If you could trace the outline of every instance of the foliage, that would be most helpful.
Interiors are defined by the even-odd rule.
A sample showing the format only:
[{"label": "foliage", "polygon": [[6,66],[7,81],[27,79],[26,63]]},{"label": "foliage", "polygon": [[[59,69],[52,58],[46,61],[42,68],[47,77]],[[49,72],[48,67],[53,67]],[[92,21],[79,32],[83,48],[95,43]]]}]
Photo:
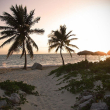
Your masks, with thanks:
[{"label": "foliage", "polygon": [[96,100],[95,98],[96,102],[99,102],[99,100],[103,100],[105,93],[105,89],[100,87],[101,86],[97,86],[95,90],[94,88],[95,91],[94,91],[96,95]]},{"label": "foliage", "polygon": [[25,83],[24,84],[22,80],[21,82],[15,82],[16,85],[19,86],[20,89],[25,92],[29,94],[32,94],[32,92],[35,88],[36,87]]},{"label": "foliage", "polygon": [[29,85],[25,83],[21,82],[23,81],[20,82],[7,80],[3,82],[0,82],[0,88],[6,91],[6,93],[10,94],[13,93],[18,92],[18,90],[21,90],[29,94],[33,94],[33,92],[32,92],[35,88],[35,86]]},{"label": "foliage", "polygon": [[0,88],[7,91],[7,92],[11,93],[18,92],[19,88],[20,89],[18,85],[15,84],[15,82],[11,82],[10,80],[7,80],[3,82],[0,82]]},{"label": "foliage", "polygon": [[60,29],[55,31],[52,31],[52,32],[49,36],[50,39],[48,40],[49,48],[49,52],[53,49],[55,48],[55,52],[59,52],[57,51],[60,50],[60,54],[62,59],[63,66],[64,64],[64,60],[62,54],[62,50],[64,50],[65,49],[70,55],[72,58],[72,54],[71,53],[75,51],[71,48],[69,47],[73,47],[78,49],[78,47],[72,44],[69,43],[73,40],[76,40],[78,38],[70,38],[70,37],[75,35],[70,33],[73,31],[71,31],[68,33],[66,33],[66,29],[67,29],[65,25],[62,26],[60,26]]},{"label": "foliage", "polygon": [[108,106],[108,110],[110,110],[110,97],[106,97],[108,98],[104,99],[104,101],[107,105]]},{"label": "foliage", "polygon": [[58,77],[66,72],[67,73],[68,71],[68,73],[72,71],[78,71],[78,72],[82,70],[89,70],[92,72],[90,73],[95,73],[106,72],[104,73],[108,72],[109,74],[110,70],[110,65],[109,67],[110,63],[110,58],[108,58],[104,61],[96,62],[92,63],[94,62],[89,62],[86,60],[87,61],[82,61],[77,63],[64,65],[65,66],[60,66],[60,67],[50,72],[49,75],[50,75],[54,74]]},{"label": "foliage", "polygon": [[35,10],[30,11],[30,13],[27,13],[27,8],[22,6],[22,5],[17,6],[19,5],[14,6],[12,5],[10,9],[12,13],[12,15],[6,12],[4,12],[2,16],[0,16],[1,21],[4,21],[5,22],[7,26],[0,26],[0,30],[3,30],[0,32],[2,37],[0,37],[0,40],[7,38],[9,39],[5,41],[0,47],[0,48],[9,43],[13,41],[13,43],[11,47],[10,47],[7,55],[7,59],[11,54],[12,56],[13,52],[19,52],[21,50],[22,52],[21,57],[25,55],[25,61],[24,68],[26,69],[27,64],[26,53],[27,51],[31,59],[32,57],[33,59],[33,51],[32,46],[36,48],[36,50],[38,50],[38,46],[37,45],[30,36],[30,34],[35,33],[40,33],[40,34],[44,33],[44,30],[42,29],[36,29],[38,28],[32,29],[32,26],[40,20],[40,17],[38,17],[34,19],[34,12]]},{"label": "foliage", "polygon": [[[77,93],[79,93],[85,90],[91,90],[96,94],[96,98],[95,101],[98,102],[100,100],[102,100],[106,102],[109,107],[110,107],[110,98],[104,99],[105,91],[110,91],[110,58],[107,58],[105,61],[95,62],[94,63],[86,61],[82,61],[74,64],[69,64],[62,66],[57,69],[50,72],[49,75],[55,75],[57,77],[61,76],[60,77],[58,80],[61,80],[57,85],[64,83],[66,83],[67,84],[63,87],[59,88],[59,90],[67,89],[65,90],[69,91],[74,94]],[[102,82],[102,86],[98,85],[95,89],[94,83],[98,81],[100,81]],[[82,108],[85,110],[89,107],[90,107],[89,104],[86,108]],[[72,108],[74,108],[73,105]]]},{"label": "foliage", "polygon": [[83,61],[73,64],[69,64],[61,66],[58,68],[50,72],[49,75],[51,75],[55,73],[56,77],[58,77],[66,72],[68,72],[68,73],[72,71],[79,71],[83,69],[88,69],[95,63],[89,62],[86,60],[87,61]]},{"label": "foliage", "polygon": [[93,80],[91,79],[83,79],[79,81],[78,81],[74,79],[70,80],[69,80],[67,85],[63,87],[62,86],[59,90],[65,89],[71,92],[72,93],[78,93],[84,90],[85,89],[92,89],[94,87]]},{"label": "foliage", "polygon": [[[37,96],[38,95],[40,94],[36,91],[37,92],[33,92],[33,91],[35,88],[36,87],[25,83],[22,82],[24,81],[16,82],[18,81],[13,81],[7,80],[3,82],[0,82],[0,88],[4,90],[5,90],[5,94],[10,95],[13,93],[18,93],[20,96],[20,100],[21,98],[20,104],[23,104],[28,101],[26,99],[21,93],[20,95],[18,91],[21,90],[29,94],[32,94]],[[4,110],[8,110],[13,108],[13,104],[9,99],[0,97],[0,100],[6,100],[8,104],[8,105],[3,108]],[[21,108],[19,107],[15,110],[21,110]]]},{"label": "foliage", "polygon": [[108,58],[104,61],[101,61],[97,63],[93,63],[95,64],[91,67],[90,66],[91,71],[96,73],[100,71],[101,69],[101,71],[104,70],[104,71],[109,73],[110,71],[110,65],[109,67],[110,63],[110,58]]}]

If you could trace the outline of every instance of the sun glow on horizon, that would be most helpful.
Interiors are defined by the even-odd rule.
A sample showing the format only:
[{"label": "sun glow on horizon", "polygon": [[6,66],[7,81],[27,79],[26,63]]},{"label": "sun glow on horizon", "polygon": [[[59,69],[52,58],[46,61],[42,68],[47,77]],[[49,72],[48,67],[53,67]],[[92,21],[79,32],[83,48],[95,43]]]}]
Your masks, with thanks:
[{"label": "sun glow on horizon", "polygon": [[[74,34],[75,32],[76,36],[78,39],[79,40],[75,41],[75,46],[76,44],[79,48],[79,51],[85,50],[89,50],[94,52],[97,51],[102,51],[106,53],[110,50],[110,42],[109,44],[110,38],[110,12],[109,14],[110,10],[110,4],[93,4],[95,5],[88,6],[81,10],[78,11],[80,12],[74,13],[74,14],[70,21],[74,18],[75,18],[74,26],[71,26],[71,24],[68,25],[69,28],[69,26],[74,29],[75,29]],[[80,28],[79,26],[80,24]],[[73,43],[74,45],[74,42]]]},{"label": "sun glow on horizon", "polygon": [[[46,32],[42,35],[39,35],[35,34],[31,35],[32,39],[35,41],[39,48],[39,50],[37,53],[35,49],[34,48],[34,52],[35,54],[39,53],[48,53],[48,35],[52,32],[50,31],[59,29],[60,25],[64,25],[65,24],[67,28],[67,33],[72,30],[72,34],[73,34],[77,35],[72,37],[77,38],[79,39],[71,42],[72,44],[76,45],[79,49],[80,50],[73,48],[74,49],[76,53],[80,51],[87,50],[95,52],[96,51],[102,51],[107,53],[110,49],[110,5],[110,1],[108,0],[62,0],[47,0],[49,1],[42,0],[37,2],[37,7],[36,5],[36,0],[33,0],[35,3],[31,3],[31,5],[29,0],[27,0],[27,2],[20,0],[15,2],[14,0],[10,0],[9,4],[5,4],[6,0],[4,0],[5,2],[4,1],[5,8],[3,8],[3,4],[0,5],[2,7],[0,11],[0,16],[5,11],[10,13],[9,9],[11,6],[10,4],[14,5],[17,4],[23,4],[23,6],[27,5],[28,12],[31,10],[35,9],[35,17],[41,16],[41,20],[32,27],[42,29],[42,27],[45,31]],[[7,54],[9,46],[11,46],[11,44],[9,44],[0,49],[0,54]],[[4,25],[2,21],[0,21],[0,26]],[[4,40],[0,40],[0,45],[2,44]],[[49,53],[56,53],[53,51]],[[64,53],[66,52],[65,50]]]}]

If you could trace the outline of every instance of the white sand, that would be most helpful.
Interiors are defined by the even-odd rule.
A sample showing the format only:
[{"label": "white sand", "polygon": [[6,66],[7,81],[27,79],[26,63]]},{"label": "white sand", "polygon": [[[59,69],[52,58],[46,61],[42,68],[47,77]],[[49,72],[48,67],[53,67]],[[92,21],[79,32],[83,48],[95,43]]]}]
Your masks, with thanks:
[{"label": "white sand", "polygon": [[[20,70],[22,69],[7,72],[3,74],[0,74],[0,81],[10,80],[17,81],[24,81],[25,83],[33,85],[37,87],[36,91],[37,90],[39,92],[40,96],[29,95],[25,96],[29,103],[25,103],[24,105],[21,105],[22,110],[74,110],[70,107],[74,105],[76,98],[78,95],[71,94],[70,92],[66,91],[63,92],[65,93],[61,93],[61,91],[55,91],[62,85],[55,85],[59,82],[55,81],[58,79],[56,78],[52,79],[53,77],[53,75],[49,76],[47,76],[49,72],[57,68],[57,67],[46,67],[42,70]],[[1,96],[3,93],[3,91],[1,91],[0,94]]]}]

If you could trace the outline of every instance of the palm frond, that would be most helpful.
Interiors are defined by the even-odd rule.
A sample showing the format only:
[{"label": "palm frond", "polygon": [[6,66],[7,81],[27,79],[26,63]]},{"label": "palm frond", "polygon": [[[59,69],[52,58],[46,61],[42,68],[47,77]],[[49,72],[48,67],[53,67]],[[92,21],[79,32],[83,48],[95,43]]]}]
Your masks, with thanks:
[{"label": "palm frond", "polygon": [[12,56],[13,52],[17,50],[17,47],[19,51],[19,49],[22,45],[23,43],[23,39],[20,38],[23,36],[18,36],[15,40],[15,41],[10,48],[7,55],[7,59],[11,54]]},{"label": "palm frond", "polygon": [[72,52],[74,52],[74,50],[66,46],[65,47],[66,51],[71,54],[69,55],[72,57],[71,51]]},{"label": "palm frond", "polygon": [[33,46],[34,47],[37,49],[38,52],[38,46],[37,45],[30,36],[26,37],[28,38],[28,42],[32,42],[31,43]]},{"label": "palm frond", "polygon": [[57,44],[50,45],[48,50],[49,52],[53,49],[58,47],[56,46],[59,46],[59,43],[55,43]]},{"label": "palm frond", "polygon": [[27,7],[25,5],[24,10],[24,19],[26,20],[28,15],[27,12]]},{"label": "palm frond", "polygon": [[32,47],[30,43],[31,42],[26,41],[26,44],[28,52],[30,56],[30,58],[33,58],[33,52]]},{"label": "palm frond", "polygon": [[25,20],[24,18],[25,18],[24,12],[25,14],[25,12],[22,6],[22,5],[17,6],[17,4],[15,7],[13,6],[10,8],[13,13],[13,16],[16,20],[16,25],[19,25],[17,26],[15,27],[17,27],[20,25],[24,24]]},{"label": "palm frond", "polygon": [[18,8],[17,4],[14,8],[13,4],[10,9],[12,11],[15,18],[18,19],[18,15],[19,17],[18,12]]},{"label": "palm frond", "polygon": [[51,45],[55,43],[58,43],[60,41],[57,39],[52,37],[52,38],[48,40],[48,44]]},{"label": "palm frond", "polygon": [[43,34],[44,32],[44,30],[42,29],[32,29],[28,32],[31,34],[35,33],[39,34]]},{"label": "palm frond", "polygon": [[63,38],[63,35],[58,31],[53,31],[53,33],[54,37],[60,40],[64,39]]},{"label": "palm frond", "polygon": [[17,13],[17,11],[15,7],[17,7],[17,4],[14,8],[13,4],[10,9],[13,13],[13,15],[16,15]]},{"label": "palm frond", "polygon": [[33,22],[32,21],[34,13],[35,10],[32,10],[29,14],[26,19],[26,22],[25,23],[29,25]]},{"label": "palm frond", "polygon": [[54,37],[53,30],[49,35],[48,33],[48,38]]},{"label": "palm frond", "polygon": [[67,46],[71,46],[71,47],[79,49],[76,45],[70,44]]},{"label": "palm frond", "polygon": [[77,36],[75,34],[71,34],[71,35],[66,36],[67,39],[72,36]]},{"label": "palm frond", "polygon": [[63,36],[67,35],[66,34],[66,25],[62,25],[64,26],[60,26],[60,31]]},{"label": "palm frond", "polygon": [[[17,48],[12,51],[14,52],[20,52],[20,50],[19,45]],[[21,47],[21,46],[20,45],[20,47]]]},{"label": "palm frond", "polygon": [[67,33],[66,36],[67,37],[72,31],[71,31]]},{"label": "palm frond", "polygon": [[34,19],[30,24],[32,27],[36,22],[37,24],[40,19],[40,17],[38,17]]},{"label": "palm frond", "polygon": [[9,43],[13,40],[15,40],[13,39],[17,36],[13,36],[13,37],[4,42],[0,47],[0,48],[4,46],[5,44]]},{"label": "palm frond", "polygon": [[6,26],[0,26],[0,30],[13,30],[14,28]]},{"label": "palm frond", "polygon": [[79,39],[77,38],[73,38],[69,39],[70,41]]},{"label": "palm frond", "polygon": [[4,12],[4,14],[3,12],[4,16],[0,16],[0,18],[1,20],[7,22],[5,23],[11,26],[15,26],[17,23],[14,17],[9,14],[10,13]]},{"label": "palm frond", "polygon": [[57,54],[57,52],[60,47],[61,46],[58,46],[55,51]]},{"label": "palm frond", "polygon": [[11,36],[6,35],[1,37],[0,36],[0,40],[3,39],[10,37]]},{"label": "palm frond", "polygon": [[7,58],[11,55],[12,55],[14,51],[16,51],[19,45],[19,42],[17,41],[15,41],[12,45],[8,51]]},{"label": "palm frond", "polygon": [[16,34],[16,31],[10,30],[6,30],[8,31],[2,31],[1,34],[2,35],[12,36],[12,35]]}]

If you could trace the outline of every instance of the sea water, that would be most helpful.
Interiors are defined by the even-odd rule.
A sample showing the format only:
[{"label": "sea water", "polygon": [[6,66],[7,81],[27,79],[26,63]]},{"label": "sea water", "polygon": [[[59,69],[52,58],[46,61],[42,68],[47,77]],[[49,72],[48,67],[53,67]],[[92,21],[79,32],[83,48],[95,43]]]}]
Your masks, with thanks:
[{"label": "sea water", "polygon": [[[27,57],[27,66],[30,67],[36,62],[42,64],[44,66],[51,66],[62,65],[62,60],[60,54],[34,54],[34,56],[32,60],[29,56],[28,54]],[[11,56],[7,59],[6,60],[6,55],[0,55],[0,68],[6,68],[13,67],[11,68],[19,67],[23,67],[24,63],[24,57],[20,58],[20,56],[18,53],[17,55],[13,55]],[[75,63],[79,62],[83,60],[85,60],[85,56],[84,55],[80,56],[76,54],[72,54],[72,58],[69,54],[63,54],[63,56],[65,64],[70,63],[74,64]],[[93,62],[98,62],[100,57],[100,60],[105,60],[107,56],[99,56],[101,57],[94,55],[95,56],[89,55],[88,54],[87,59],[88,61]]]}]

